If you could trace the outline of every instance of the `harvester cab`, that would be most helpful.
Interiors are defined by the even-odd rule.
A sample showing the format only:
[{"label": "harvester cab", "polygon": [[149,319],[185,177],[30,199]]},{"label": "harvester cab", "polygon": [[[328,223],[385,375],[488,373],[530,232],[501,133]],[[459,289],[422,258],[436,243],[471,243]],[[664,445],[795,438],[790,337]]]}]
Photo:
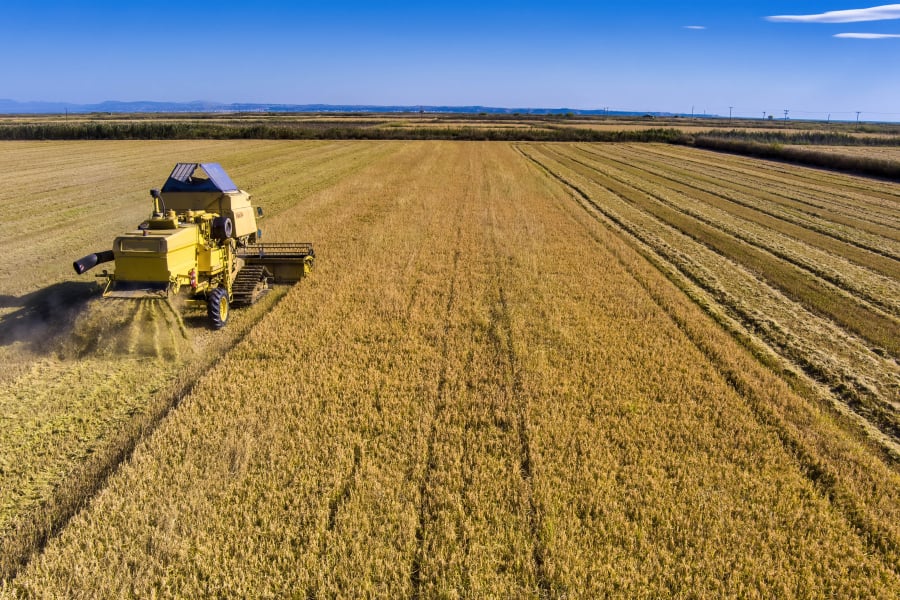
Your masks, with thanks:
[{"label": "harvester cab", "polygon": [[188,288],[191,301],[205,302],[212,328],[221,328],[227,322],[231,305],[251,305],[268,291],[272,283],[294,283],[307,274],[313,265],[315,255],[311,243],[289,243],[263,244],[259,242],[262,232],[258,229],[257,218],[262,216],[262,209],[252,207],[249,194],[237,187],[218,163],[177,163],[161,190],[151,190],[153,207],[150,217],[133,230],[116,237],[111,250],[90,254],[72,263],[77,274],[82,274],[98,264],[114,261],[115,271],[103,270],[100,275],[104,298],[166,298]]}]

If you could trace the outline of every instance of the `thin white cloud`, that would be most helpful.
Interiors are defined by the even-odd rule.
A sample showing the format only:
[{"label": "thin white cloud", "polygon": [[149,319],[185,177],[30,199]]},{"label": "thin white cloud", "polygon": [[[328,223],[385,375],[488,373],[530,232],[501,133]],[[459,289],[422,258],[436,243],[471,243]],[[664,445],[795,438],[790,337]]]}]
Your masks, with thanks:
[{"label": "thin white cloud", "polygon": [[683,27],[684,29],[695,30],[705,30],[706,28],[705,26],[697,25],[689,25]]},{"label": "thin white cloud", "polygon": [[879,39],[900,38],[900,34],[890,34],[868,33],[839,33],[832,36],[838,38],[865,39]]},{"label": "thin white cloud", "polygon": [[766,17],[767,20],[775,22],[827,23],[844,23],[900,19],[900,4],[889,4],[870,8],[832,11],[819,14],[805,15],[783,15]]}]

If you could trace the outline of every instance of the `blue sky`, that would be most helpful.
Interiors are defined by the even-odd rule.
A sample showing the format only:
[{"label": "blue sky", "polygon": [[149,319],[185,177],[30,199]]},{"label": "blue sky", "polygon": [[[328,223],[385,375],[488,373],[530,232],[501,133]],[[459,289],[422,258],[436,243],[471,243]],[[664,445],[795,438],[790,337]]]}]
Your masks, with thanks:
[{"label": "blue sky", "polygon": [[857,14],[778,20],[765,18],[780,15],[809,15],[879,6],[878,0],[804,1],[606,1],[562,0],[554,2],[514,1],[321,1],[65,2],[35,0],[11,3],[0,12],[0,98],[87,103],[109,100],[135,100],[362,104],[531,106],[712,113],[762,117],[763,111],[782,117],[784,108],[795,118],[854,118],[857,110],[870,120],[900,120],[900,38],[861,39],[834,36],[841,34],[900,35],[900,5],[891,5],[878,16],[898,18],[843,22]]}]

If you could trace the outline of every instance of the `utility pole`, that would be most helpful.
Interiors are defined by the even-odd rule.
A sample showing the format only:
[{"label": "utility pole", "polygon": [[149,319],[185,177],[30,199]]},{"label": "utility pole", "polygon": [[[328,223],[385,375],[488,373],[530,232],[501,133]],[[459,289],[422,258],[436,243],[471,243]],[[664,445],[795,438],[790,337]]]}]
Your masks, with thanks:
[{"label": "utility pole", "polygon": [[764,121],[766,117],[766,111],[762,111],[763,119]]},{"label": "utility pole", "polygon": [[788,118],[789,109],[784,109],[784,121],[787,122]]},{"label": "utility pole", "polygon": [[692,121],[694,117],[694,112],[695,108],[693,104],[692,106],[691,111],[691,117]]},{"label": "utility pole", "polygon": [[729,106],[729,123],[731,123],[732,119],[732,112],[734,107],[733,106]]},{"label": "utility pole", "polygon": [[856,123],[858,126],[859,122],[859,119],[861,112],[862,111],[856,111]]}]

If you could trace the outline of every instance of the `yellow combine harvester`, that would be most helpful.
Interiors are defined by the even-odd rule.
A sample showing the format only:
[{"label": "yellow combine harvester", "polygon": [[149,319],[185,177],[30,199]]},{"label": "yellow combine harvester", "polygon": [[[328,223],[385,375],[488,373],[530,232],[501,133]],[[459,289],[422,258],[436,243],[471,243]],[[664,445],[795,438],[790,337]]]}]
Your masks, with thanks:
[{"label": "yellow combine harvester", "polygon": [[189,288],[192,300],[206,303],[212,328],[222,328],[228,320],[230,305],[250,305],[267,291],[271,283],[293,283],[309,272],[316,256],[310,243],[259,244],[262,232],[257,227],[257,217],[262,217],[262,208],[253,209],[248,192],[238,189],[218,163],[178,163],[161,190],[151,190],[153,209],[151,216],[135,229],[114,239],[113,249],[88,255],[72,263],[77,274],[81,274],[101,263],[115,261],[115,270],[111,273],[106,270],[96,276],[103,280],[103,296],[118,298],[162,298],[178,294],[182,288]]}]

